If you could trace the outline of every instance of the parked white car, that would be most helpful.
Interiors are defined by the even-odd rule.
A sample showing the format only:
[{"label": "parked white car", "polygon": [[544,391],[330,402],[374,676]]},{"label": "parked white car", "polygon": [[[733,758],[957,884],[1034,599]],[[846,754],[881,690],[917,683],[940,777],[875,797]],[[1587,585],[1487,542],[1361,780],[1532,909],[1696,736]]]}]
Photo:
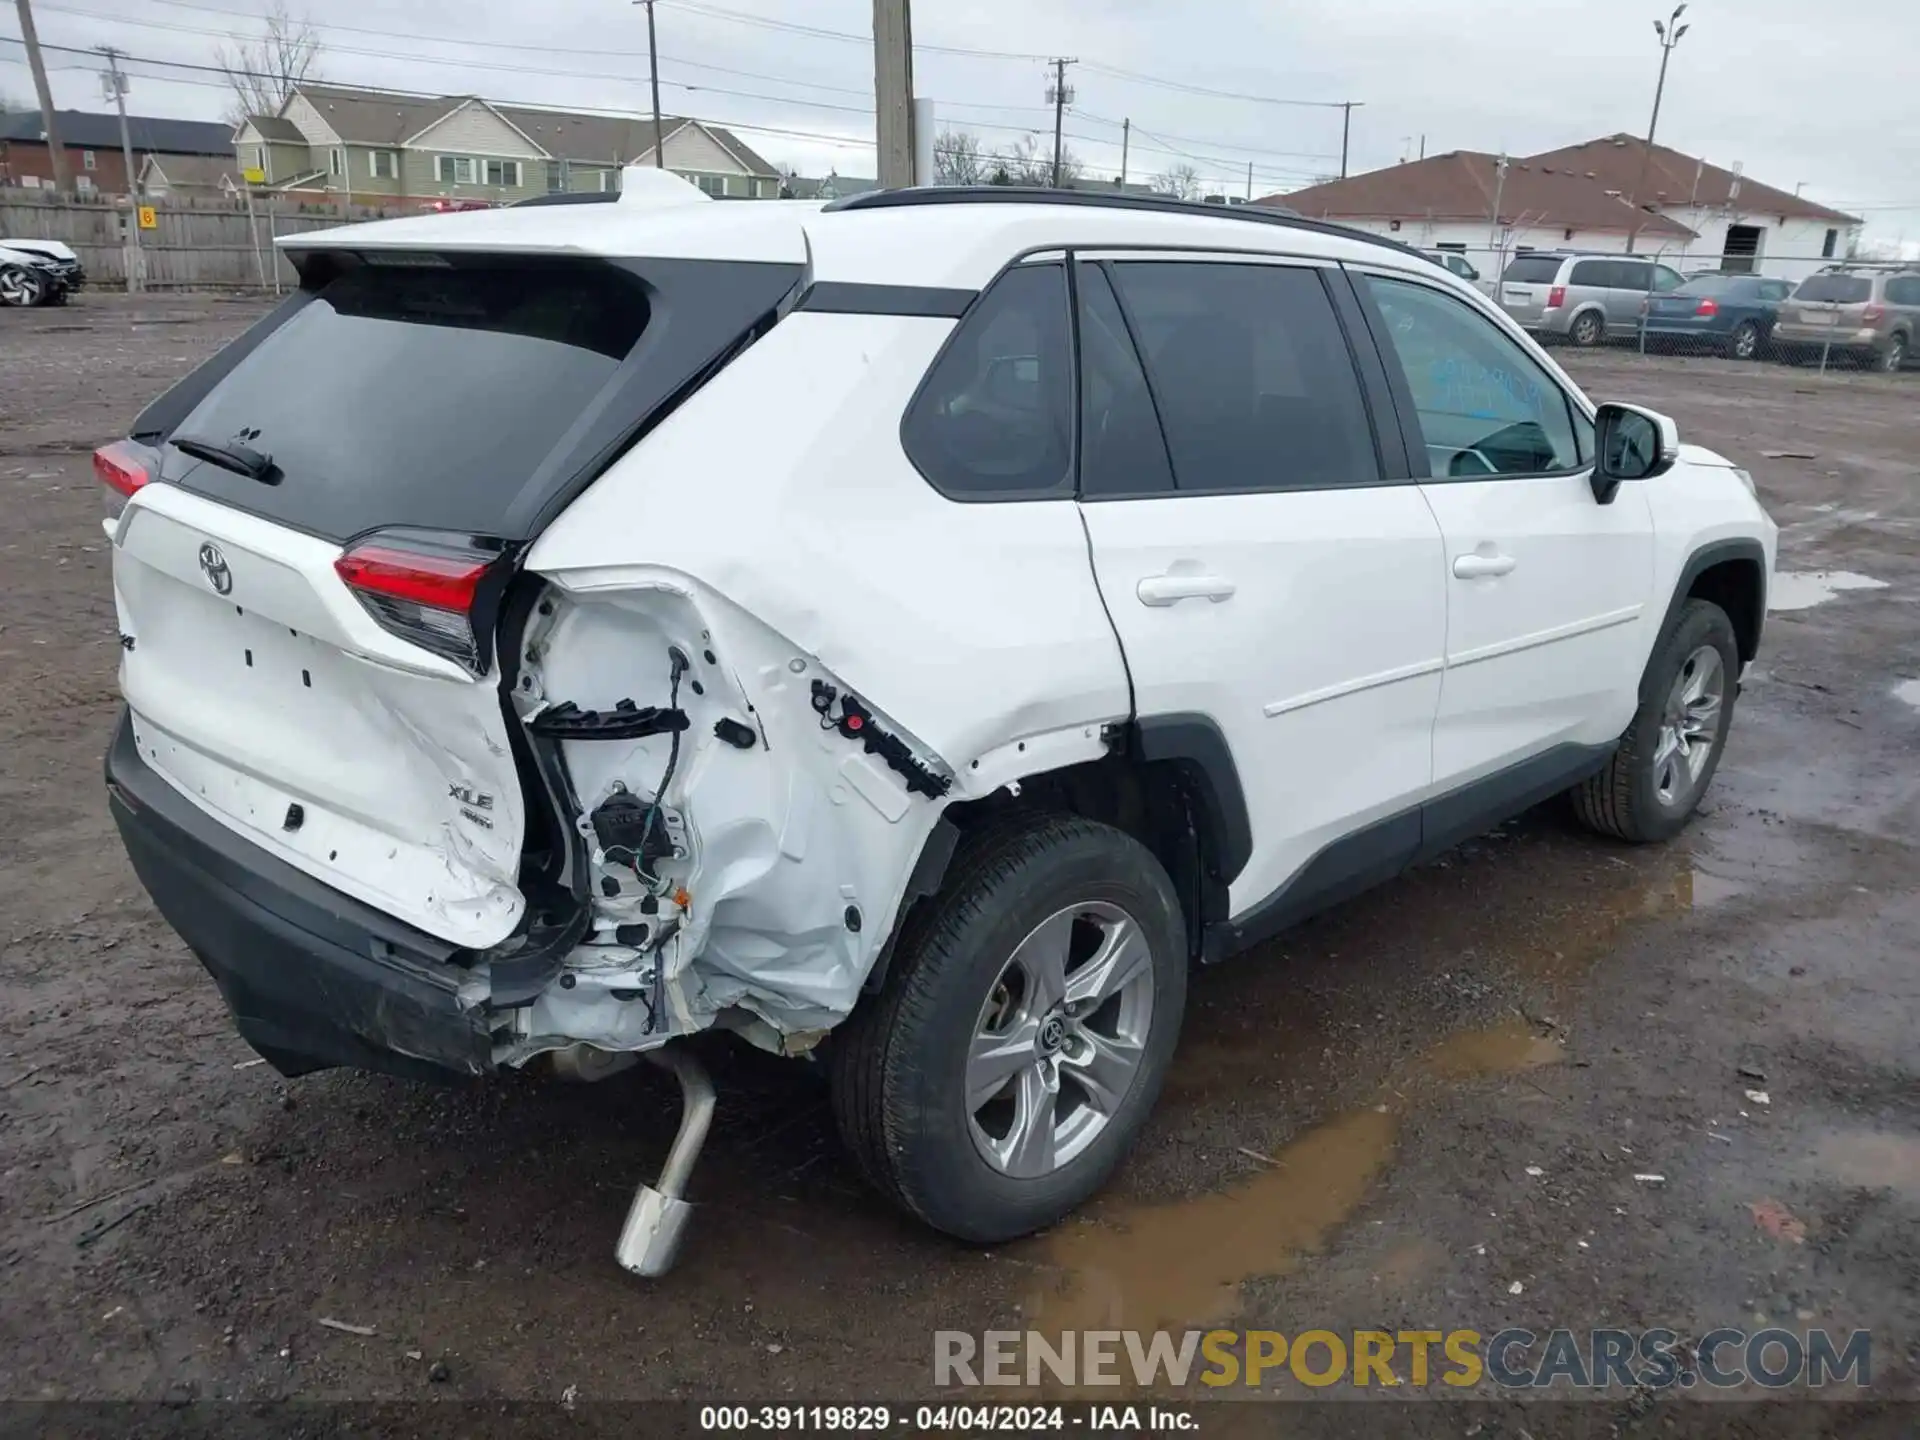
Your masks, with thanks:
[{"label": "parked white car", "polygon": [[688,1105],[667,1173],[640,1192],[616,1253],[641,1274],[671,1262],[713,1093],[680,1039],[716,1027],[783,1055],[824,1055],[845,1140],[876,1186],[931,1225],[968,1241],[999,1241],[1055,1222],[1104,1183],[1154,1104],[1177,1039],[1191,962],[1219,960],[1563,790],[1593,829],[1630,842],[1674,836],[1711,782],[1762,626],[1777,534],[1744,473],[1645,409],[1594,404],[1499,308],[1413,251],[1352,230],[1275,214],[1070,192],[876,193],[829,205],[570,205],[403,219],[288,237],[300,292],[160,399],[95,460],[108,497],[126,712],[107,761],[112,808],[140,879],[221,987],[243,1036],[286,1075],[343,1064],[410,1075],[481,1075],[542,1060],[588,1079],[645,1053],[678,1070]]},{"label": "parked white car", "polygon": [[70,246],[58,241],[0,238],[0,305],[19,307],[65,304],[70,295],[85,286],[85,273],[77,256]]}]

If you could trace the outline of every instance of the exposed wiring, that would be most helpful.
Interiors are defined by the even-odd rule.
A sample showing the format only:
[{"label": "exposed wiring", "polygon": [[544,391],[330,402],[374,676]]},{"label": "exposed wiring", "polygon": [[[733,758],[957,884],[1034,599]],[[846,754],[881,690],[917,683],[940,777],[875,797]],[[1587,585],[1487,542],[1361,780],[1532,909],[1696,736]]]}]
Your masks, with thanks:
[{"label": "exposed wiring", "polygon": [[[642,853],[638,860],[644,860],[644,848],[653,831],[665,793],[676,770],[680,745],[680,731],[676,729],[671,734],[669,756],[661,780],[648,809],[641,830]],[[678,709],[678,695],[681,679],[691,662],[676,646],[670,650],[671,669],[669,709]],[[656,890],[662,883],[657,877],[646,873],[637,862],[634,869],[643,881]]]}]

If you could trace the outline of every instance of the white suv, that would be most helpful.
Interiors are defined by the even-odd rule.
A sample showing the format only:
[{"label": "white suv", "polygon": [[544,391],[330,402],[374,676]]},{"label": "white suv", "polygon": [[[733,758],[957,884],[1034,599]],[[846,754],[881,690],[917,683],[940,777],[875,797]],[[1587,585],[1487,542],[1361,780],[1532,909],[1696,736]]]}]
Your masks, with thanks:
[{"label": "white suv", "polygon": [[411,1075],[480,1075],[538,1060],[588,1079],[646,1052],[679,1072],[688,1105],[667,1174],[639,1194],[617,1254],[643,1274],[671,1261],[713,1095],[681,1037],[717,1027],[777,1053],[825,1058],[845,1139],[874,1184],[936,1228],[993,1242],[1054,1222],[1103,1183],[1143,1125],[1173,1053],[1192,963],[1220,959],[1560,791],[1604,834],[1653,842],[1679,831],[1711,781],[1761,629],[1777,534],[1743,473],[1646,410],[1593,404],[1508,317],[1442,268],[1390,241],[1283,215],[1060,191],[882,193],[829,204],[590,204],[404,219],[289,237],[300,292],[148,408],[95,462],[109,500],[126,712],[106,764],[114,814],[142,882],[218,983],[246,1040],[287,1075],[343,1064]]}]

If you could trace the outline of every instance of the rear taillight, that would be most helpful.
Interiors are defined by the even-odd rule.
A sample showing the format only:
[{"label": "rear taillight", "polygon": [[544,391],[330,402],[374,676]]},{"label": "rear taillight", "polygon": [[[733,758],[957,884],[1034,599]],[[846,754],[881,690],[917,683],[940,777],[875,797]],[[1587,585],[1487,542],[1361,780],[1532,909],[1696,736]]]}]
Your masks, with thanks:
[{"label": "rear taillight", "polygon": [[1561,285],[1555,285],[1550,288],[1545,308],[1558,308],[1564,306],[1566,295],[1566,288]]},{"label": "rear taillight", "polygon": [[92,459],[94,473],[101,486],[106,519],[116,522],[123,513],[130,497],[158,477],[158,457],[145,447],[131,441],[117,441],[95,450]]},{"label": "rear taillight", "polygon": [[1717,315],[1718,311],[1717,302],[1711,298],[1702,298],[1696,306],[1694,313],[1696,317],[1712,317]]},{"label": "rear taillight", "polygon": [[384,629],[431,652],[456,661],[476,675],[487,669],[486,637],[492,629],[482,613],[493,579],[500,575],[501,553],[386,536],[359,543],[335,560],[335,570],[362,605]]},{"label": "rear taillight", "polygon": [[1877,303],[1869,303],[1863,308],[1860,321],[1864,324],[1875,324],[1884,318],[1886,312],[1884,306]]}]

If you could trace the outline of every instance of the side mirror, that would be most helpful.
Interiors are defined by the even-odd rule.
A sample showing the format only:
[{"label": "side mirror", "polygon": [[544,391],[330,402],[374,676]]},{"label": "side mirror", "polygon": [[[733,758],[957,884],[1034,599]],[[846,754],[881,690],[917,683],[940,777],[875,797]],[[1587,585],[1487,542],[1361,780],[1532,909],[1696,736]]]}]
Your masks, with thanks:
[{"label": "side mirror", "polygon": [[1650,479],[1670,469],[1678,458],[1680,444],[1676,425],[1672,418],[1638,406],[1612,403],[1599,405],[1595,414],[1596,460],[1591,482],[1594,498],[1600,504],[1610,504],[1621,482]]}]

